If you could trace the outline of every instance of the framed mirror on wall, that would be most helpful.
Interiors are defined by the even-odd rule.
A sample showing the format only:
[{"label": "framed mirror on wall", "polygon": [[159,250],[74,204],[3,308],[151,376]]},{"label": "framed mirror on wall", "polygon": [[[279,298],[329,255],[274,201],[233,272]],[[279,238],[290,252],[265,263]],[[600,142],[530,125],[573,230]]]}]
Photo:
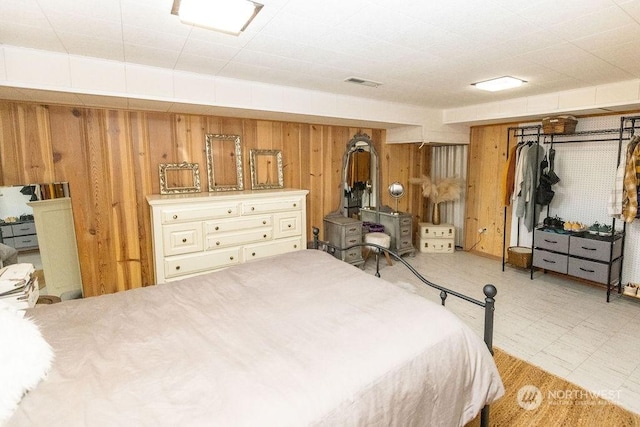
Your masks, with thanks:
[{"label": "framed mirror on wall", "polygon": [[196,193],[201,191],[201,187],[199,171],[199,165],[196,163],[181,162],[183,163],[159,164],[160,194],[169,194]]},{"label": "framed mirror on wall", "polygon": [[252,149],[250,152],[250,163],[251,181],[252,189],[265,189],[284,188],[283,167],[282,154],[281,150],[266,150]]},{"label": "framed mirror on wall", "polygon": [[241,139],[239,135],[207,134],[205,138],[208,180],[208,188],[209,192],[222,191],[244,190],[241,143]]}]

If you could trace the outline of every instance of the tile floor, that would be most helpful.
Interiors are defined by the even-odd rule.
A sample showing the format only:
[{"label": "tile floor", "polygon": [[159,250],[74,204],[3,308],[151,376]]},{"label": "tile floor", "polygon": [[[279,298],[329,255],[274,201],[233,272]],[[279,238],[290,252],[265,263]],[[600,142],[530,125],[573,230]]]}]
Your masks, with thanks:
[{"label": "tile floor", "polygon": [[[484,301],[482,287],[487,283],[494,284],[498,290],[496,299],[494,345],[507,352],[542,368],[588,390],[616,397],[609,399],[630,410],[640,414],[640,300],[615,294],[610,303],[606,303],[606,290],[554,275],[536,272],[532,281],[529,272],[506,265],[503,273],[502,262],[461,251],[450,254],[432,254],[418,253],[404,258],[430,281]],[[388,267],[382,258],[380,264],[382,277],[392,282],[404,282],[419,286],[418,292],[426,297],[439,303],[439,292],[426,287],[398,262]],[[483,309],[450,296],[447,300],[447,307],[456,313],[481,335],[483,320]],[[375,272],[375,261],[371,257],[365,266],[367,271]]]}]

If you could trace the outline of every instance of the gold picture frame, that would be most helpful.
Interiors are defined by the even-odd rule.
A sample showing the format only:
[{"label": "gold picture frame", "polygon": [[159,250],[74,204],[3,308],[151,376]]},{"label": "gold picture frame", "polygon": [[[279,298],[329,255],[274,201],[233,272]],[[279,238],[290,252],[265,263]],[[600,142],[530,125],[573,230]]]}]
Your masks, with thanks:
[{"label": "gold picture frame", "polygon": [[270,150],[252,149],[250,152],[250,159],[251,181],[252,189],[271,189],[284,187],[283,168],[282,154],[281,150]]},{"label": "gold picture frame", "polygon": [[199,165],[196,163],[185,162],[179,163],[159,164],[160,194],[173,194],[196,193],[201,191],[201,187],[199,171]]},{"label": "gold picture frame", "polygon": [[241,139],[239,135],[206,134],[205,138],[208,180],[208,192],[244,190]]}]

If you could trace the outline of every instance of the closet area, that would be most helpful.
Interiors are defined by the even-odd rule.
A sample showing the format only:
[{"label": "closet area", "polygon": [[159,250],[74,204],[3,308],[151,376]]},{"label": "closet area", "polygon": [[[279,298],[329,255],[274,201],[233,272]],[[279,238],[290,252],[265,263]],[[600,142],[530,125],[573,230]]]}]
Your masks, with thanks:
[{"label": "closet area", "polygon": [[[626,237],[638,234],[637,206],[640,171],[640,147],[636,150],[640,132],[640,116],[604,116],[581,119],[578,128],[569,132],[549,133],[542,125],[527,125],[509,128],[507,165],[504,176],[504,223],[506,227],[508,213],[507,206],[511,206],[511,239],[504,238],[502,269],[509,265],[529,270],[530,278],[534,280],[538,272],[552,271],[605,287],[607,303],[614,293],[640,299],[636,288],[622,285],[640,281],[640,272],[637,267],[640,250],[634,240]],[[627,252],[631,255],[631,262],[626,262]],[[625,248],[630,241],[631,247]]]}]

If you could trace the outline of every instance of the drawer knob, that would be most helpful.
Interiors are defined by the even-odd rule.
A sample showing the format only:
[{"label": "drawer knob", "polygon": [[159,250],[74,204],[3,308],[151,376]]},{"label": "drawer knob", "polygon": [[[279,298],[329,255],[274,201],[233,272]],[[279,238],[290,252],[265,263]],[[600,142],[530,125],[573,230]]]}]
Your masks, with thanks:
[{"label": "drawer knob", "polygon": [[257,254],[254,252],[253,251],[252,256],[255,256]]},{"label": "drawer knob", "polygon": [[595,251],[596,249],[597,248],[584,247],[583,245],[581,248],[585,250]]},{"label": "drawer knob", "polygon": [[267,221],[266,223],[266,220],[263,220],[262,224],[265,225],[266,225]]},{"label": "drawer knob", "polygon": [[288,224],[288,228],[291,228],[293,226],[290,224]]},{"label": "drawer knob", "polygon": [[297,244],[293,244],[295,245],[292,247],[297,248]]},{"label": "drawer knob", "polygon": [[227,214],[231,214],[232,212],[232,211],[230,208],[227,212],[229,213]]},{"label": "drawer knob", "polygon": [[254,211],[255,209],[255,207],[251,207],[251,211]]},{"label": "drawer knob", "polygon": [[594,270],[586,269],[582,267],[579,267],[579,269],[586,272],[593,273],[596,271]]},{"label": "drawer knob", "polygon": [[174,220],[178,218],[178,215],[173,215],[173,218]]},{"label": "drawer knob", "polygon": [[184,237],[182,240],[183,243],[186,243],[187,241],[186,237],[185,239]]},{"label": "drawer knob", "polygon": [[219,226],[216,226],[215,229],[217,232],[219,230]]},{"label": "drawer knob", "polygon": [[297,203],[293,203],[293,207],[297,207]]},{"label": "drawer knob", "polygon": [[220,245],[220,241],[217,241],[216,244],[218,247]]},{"label": "drawer knob", "polygon": [[543,258],[543,262],[544,260],[545,262],[555,264],[556,262],[557,261],[549,260]]},{"label": "drawer knob", "polygon": [[176,270],[180,270],[181,267],[179,265],[175,267]]},{"label": "drawer knob", "polygon": [[544,240],[545,242],[555,244],[559,242],[551,240],[545,239]]},{"label": "drawer knob", "polygon": [[235,258],[232,256],[230,256],[230,260],[233,260]]},{"label": "drawer knob", "polygon": [[265,234],[264,233],[263,238],[267,238],[267,235]]}]

